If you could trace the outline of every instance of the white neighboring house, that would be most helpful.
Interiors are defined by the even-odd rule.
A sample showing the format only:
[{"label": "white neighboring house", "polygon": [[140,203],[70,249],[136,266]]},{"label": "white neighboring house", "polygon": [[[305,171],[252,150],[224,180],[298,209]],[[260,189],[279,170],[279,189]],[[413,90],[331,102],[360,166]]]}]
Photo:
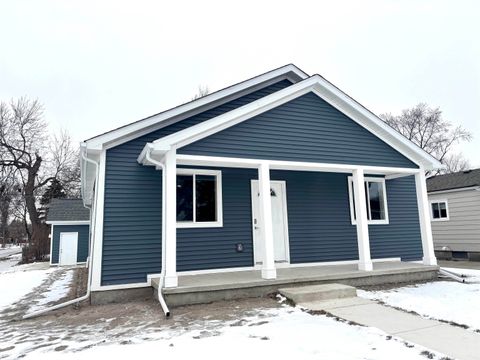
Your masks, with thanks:
[{"label": "white neighboring house", "polygon": [[427,179],[428,196],[430,205],[431,221],[435,253],[439,259],[466,259],[480,261],[480,169],[476,169],[438,176]]}]

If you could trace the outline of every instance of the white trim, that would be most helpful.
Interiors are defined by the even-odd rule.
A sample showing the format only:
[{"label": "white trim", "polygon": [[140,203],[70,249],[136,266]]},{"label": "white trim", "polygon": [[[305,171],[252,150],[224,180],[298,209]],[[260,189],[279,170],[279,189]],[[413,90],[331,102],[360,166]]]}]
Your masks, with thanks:
[{"label": "white trim", "polygon": [[90,221],[88,220],[84,220],[86,221],[46,221],[46,224],[55,225],[90,225]]},{"label": "white trim", "polygon": [[[448,199],[432,199],[430,200],[429,200],[430,220],[433,222],[441,222],[448,221],[450,220],[449,215]],[[438,218],[434,218],[433,216],[433,212],[432,205],[434,203],[445,203],[445,204],[447,215],[444,219],[443,217]],[[440,212],[440,207],[439,210]]]},{"label": "white trim", "polygon": [[[292,100],[309,92],[313,92],[376,136],[391,146],[403,155],[415,163],[429,169],[442,168],[440,162],[414,144],[363,107],[317,74],[309,78],[241,107],[180,131],[154,141],[151,145],[154,153],[163,153],[170,148],[179,148],[209,136]],[[139,162],[144,162],[145,148],[139,156]]]},{"label": "white trim", "polygon": [[[282,267],[283,264],[290,264],[290,248],[289,241],[288,218],[287,200],[286,187],[286,180],[270,180],[270,183],[275,183],[280,185],[282,189],[282,204],[284,211],[284,223],[285,255],[286,257],[285,262],[280,263],[275,259],[275,265],[277,268]],[[252,228],[253,250],[253,256],[255,267],[258,263],[256,262],[257,258],[257,255],[255,251],[256,246],[255,245],[255,236],[254,209],[253,197],[255,196],[253,187],[256,182],[258,187],[258,180],[251,179],[250,183],[251,194],[251,198]]]},{"label": "white trim", "polygon": [[113,130],[85,141],[89,149],[96,150],[104,149],[106,144],[111,146],[115,146],[147,133],[151,132],[168,125],[172,123],[164,124],[165,121],[178,116],[174,122],[181,120],[219,105],[219,102],[227,102],[255,91],[269,85],[285,79],[296,82],[300,79],[307,79],[308,75],[292,64],[289,64],[239,83],[210,94],[198,99],[176,107],[158,114]]},{"label": "white trim", "polygon": [[50,266],[54,265],[53,264],[52,262],[53,252],[53,240],[54,224],[51,224],[50,239]]},{"label": "white trim", "polygon": [[364,188],[365,184],[364,173],[363,169],[358,169],[353,171],[353,185],[354,189],[355,211],[357,220],[356,227],[359,261],[358,266],[359,270],[370,271],[373,269],[370,252],[369,233],[367,218],[367,213],[366,198]]},{"label": "white trim", "polygon": [[[367,212],[370,219],[366,220],[369,225],[389,225],[389,217],[388,210],[387,197],[386,182],[384,178],[370,177],[364,177],[365,182],[375,182],[383,184],[383,199],[384,205],[385,219],[381,220],[371,220],[371,211],[369,203],[370,202],[369,191],[366,192],[367,196],[366,200],[367,202]],[[356,221],[354,217],[353,199],[352,188],[353,184],[353,180],[352,176],[348,176],[348,184],[349,198],[350,210],[351,224],[356,226]]]},{"label": "white trim", "polygon": [[101,281],[103,242],[103,232],[104,210],[105,182],[106,156],[106,152],[104,149],[100,155],[98,170],[98,184],[95,184],[94,202],[95,210],[95,219],[93,238],[93,253],[88,255],[92,257],[92,277],[91,282],[92,290],[101,286]]},{"label": "white trim", "polygon": [[176,150],[171,150],[165,154],[164,164],[165,178],[165,192],[163,195],[165,198],[165,226],[165,262],[162,266],[164,277],[164,287],[178,287],[178,278],[176,272],[177,250],[177,224],[176,219],[177,215],[176,196],[176,177],[177,173],[176,162]]},{"label": "white trim", "polygon": [[[177,222],[177,228],[206,228],[223,227],[223,209],[222,186],[222,173],[220,170],[198,169],[181,168],[177,168],[177,175],[193,175],[193,222]],[[195,180],[196,175],[206,175],[215,176],[216,180],[216,216],[217,220],[212,222],[196,222],[196,198],[195,193],[196,189]]]},{"label": "white trim", "polygon": [[397,173],[402,173],[412,175],[421,171],[416,168],[407,168],[385,167],[362,165],[327,163],[304,162],[288,161],[284,161],[257,159],[241,158],[223,157],[177,154],[177,165],[208,166],[220,166],[238,168],[250,168],[254,169],[258,168],[260,164],[267,163],[272,170],[285,170],[308,171],[351,173],[356,169],[363,169],[365,173],[373,175],[381,175]]},{"label": "white trim", "polygon": [[258,167],[259,199],[259,207],[260,215],[263,220],[261,231],[262,231],[263,243],[263,261],[261,273],[262,273],[262,278],[267,279],[275,279],[277,275],[275,266],[274,251],[273,228],[270,189],[270,170],[268,164],[263,163]]},{"label": "white trim", "polygon": [[[473,186],[469,187],[459,188],[454,189],[440,190],[436,191],[432,191],[428,192],[428,195],[433,195],[445,193],[458,192],[463,191],[476,190],[480,190],[480,187],[478,186]],[[427,180],[428,182],[428,179]]]}]

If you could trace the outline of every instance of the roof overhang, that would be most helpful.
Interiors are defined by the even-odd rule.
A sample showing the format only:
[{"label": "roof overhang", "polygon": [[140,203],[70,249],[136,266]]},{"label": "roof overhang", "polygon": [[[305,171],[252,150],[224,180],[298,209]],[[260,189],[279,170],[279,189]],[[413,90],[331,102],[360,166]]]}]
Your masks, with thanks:
[{"label": "roof overhang", "polygon": [[138,158],[138,162],[147,165],[151,165],[146,158],[147,151],[152,157],[161,158],[168,150],[177,149],[197,141],[249,119],[301,96],[307,93],[312,92],[343,113],[376,136],[384,141],[420,167],[426,170],[442,168],[442,164],[436,159],[399,133],[374,114],[319,75],[314,75],[293,85],[241,107],[201,123],[146,144]]}]

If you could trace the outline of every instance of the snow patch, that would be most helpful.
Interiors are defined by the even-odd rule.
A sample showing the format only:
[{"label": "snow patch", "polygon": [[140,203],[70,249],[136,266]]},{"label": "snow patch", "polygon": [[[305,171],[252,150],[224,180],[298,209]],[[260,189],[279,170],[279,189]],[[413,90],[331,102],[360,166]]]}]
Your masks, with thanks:
[{"label": "snow patch", "polygon": [[71,284],[73,280],[73,270],[69,270],[60,277],[60,278],[56,280],[50,285],[45,293],[43,293],[41,298],[29,309],[28,313],[34,312],[43,309],[45,306],[47,304],[58,301],[66,297],[69,293]]},{"label": "snow patch", "polygon": [[[453,322],[460,325],[465,325],[474,330],[480,329],[480,313],[479,309],[480,289],[480,284],[452,282],[448,281],[441,281],[409,286],[389,290],[379,291],[369,291],[357,290],[358,296],[369,299],[382,301],[388,305],[409,311],[413,311],[427,318]],[[476,272],[480,275],[480,271]]]},{"label": "snow patch", "polygon": [[[407,347],[403,341],[388,336],[378,329],[349,325],[324,316],[313,316],[299,309],[285,306],[279,309],[262,310],[255,316],[243,318],[241,325],[233,325],[230,321],[213,327],[208,324],[199,322],[198,326],[179,329],[158,329],[146,339],[145,335],[139,336],[131,336],[126,340],[115,343],[101,343],[101,339],[91,348],[81,351],[76,351],[71,347],[72,343],[67,341],[55,344],[55,346],[66,345],[69,349],[60,353],[43,349],[31,354],[36,359],[40,358],[64,360],[74,357],[79,360],[97,358],[130,358],[151,357],[153,353],[172,360],[189,358],[230,359],[243,359],[247,356],[254,358],[270,358],[321,359],[392,359],[425,359],[420,353],[426,349],[422,347],[411,345]],[[439,354],[432,354],[433,358],[440,358]]]}]

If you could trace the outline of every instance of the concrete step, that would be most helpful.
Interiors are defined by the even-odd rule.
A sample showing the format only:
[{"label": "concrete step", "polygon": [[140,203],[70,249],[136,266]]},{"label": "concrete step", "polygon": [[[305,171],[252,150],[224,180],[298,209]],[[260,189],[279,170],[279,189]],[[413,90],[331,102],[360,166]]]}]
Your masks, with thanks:
[{"label": "concrete step", "polygon": [[304,303],[334,299],[356,297],[357,295],[356,288],[347,285],[332,283],[334,284],[325,284],[306,286],[286,288],[279,289],[280,294],[297,303]]}]

